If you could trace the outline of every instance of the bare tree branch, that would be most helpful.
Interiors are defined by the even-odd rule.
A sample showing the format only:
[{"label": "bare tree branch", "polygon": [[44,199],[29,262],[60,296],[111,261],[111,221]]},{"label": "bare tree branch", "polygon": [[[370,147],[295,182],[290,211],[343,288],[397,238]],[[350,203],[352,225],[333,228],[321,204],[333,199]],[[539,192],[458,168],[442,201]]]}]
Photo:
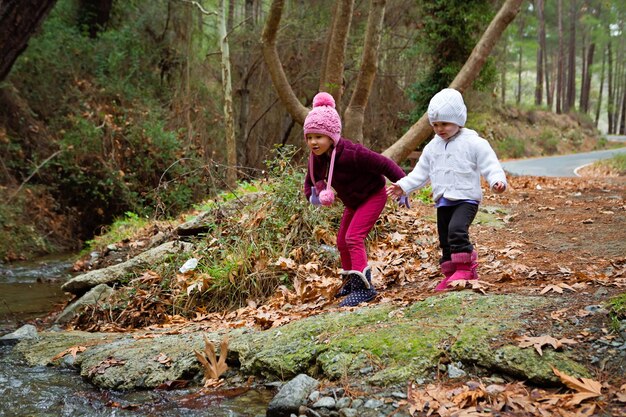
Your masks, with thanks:
[{"label": "bare tree branch", "polygon": [[291,115],[298,123],[303,124],[309,109],[300,103],[288,81],[278,54],[276,46],[276,38],[284,4],[284,0],[274,0],[271,5],[261,39],[263,55],[267,66],[271,76],[274,87],[281,101]]},{"label": "bare tree branch", "polygon": [[348,107],[344,115],[344,135],[349,138],[359,142],[363,142],[363,131],[364,115],[365,111],[377,71],[378,65],[378,52],[380,44],[387,0],[371,0],[361,66],[358,76],[355,89],[353,93]]},{"label": "bare tree branch", "polygon": [[[449,86],[462,92],[469,88],[478,75],[490,53],[506,28],[514,19],[520,10],[523,0],[507,0],[491,22],[478,43],[474,48],[467,61]],[[431,128],[428,121],[427,114],[424,114],[403,136],[382,154],[398,162],[404,159],[423,142],[429,138],[432,132]]]}]

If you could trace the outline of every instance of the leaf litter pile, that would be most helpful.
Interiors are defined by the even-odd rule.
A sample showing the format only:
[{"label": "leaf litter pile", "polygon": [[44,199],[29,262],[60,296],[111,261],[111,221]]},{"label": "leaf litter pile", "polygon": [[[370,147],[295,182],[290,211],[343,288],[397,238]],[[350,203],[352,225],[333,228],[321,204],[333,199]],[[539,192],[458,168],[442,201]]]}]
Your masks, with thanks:
[{"label": "leaf litter pile", "polygon": [[[575,378],[553,369],[563,384],[563,388],[550,390],[529,387],[520,381],[501,385],[470,381],[462,385],[446,382],[422,386],[409,385],[407,399],[402,401],[413,415],[466,416],[495,414],[500,415],[583,416],[598,415],[608,403],[626,407],[625,353],[596,352],[598,343],[609,346],[621,337],[607,325],[606,316],[596,315],[575,333],[558,339],[546,333],[554,322],[590,316],[589,307],[623,294],[626,286],[626,182],[623,177],[604,179],[525,177],[511,177],[508,191],[500,196],[487,192],[478,215],[469,232],[479,254],[479,281],[457,282],[452,290],[468,289],[485,294],[518,294],[550,297],[566,295],[562,308],[556,311],[535,311],[529,319],[528,334],[516,340],[519,346],[535,350],[539,356],[545,348],[559,349],[572,346],[584,358],[599,357],[596,379]],[[335,229],[315,229],[316,251],[295,246],[282,256],[268,260],[262,251],[257,253],[266,269],[288,274],[292,285],[278,285],[268,298],[248,299],[245,306],[221,311],[194,308],[186,314],[172,314],[168,304],[197,284],[198,278],[194,273],[176,274],[178,292],[170,290],[167,294],[156,283],[160,278],[153,270],[136,279],[125,309],[115,317],[103,317],[101,312],[81,315],[73,326],[80,329],[106,331],[132,331],[136,329],[169,328],[172,333],[185,332],[185,328],[214,330],[243,327],[266,329],[278,327],[292,321],[338,308],[332,294],[339,289],[338,262],[333,250]],[[435,294],[433,289],[441,278],[438,266],[439,251],[434,207],[414,200],[411,209],[399,208],[391,201],[368,241],[374,283],[380,294],[372,303],[393,303],[406,306]],[[205,352],[195,352],[205,371],[205,385],[214,387],[225,364],[215,358],[214,349],[207,344]],[[145,246],[139,237],[127,244],[128,248]]]}]

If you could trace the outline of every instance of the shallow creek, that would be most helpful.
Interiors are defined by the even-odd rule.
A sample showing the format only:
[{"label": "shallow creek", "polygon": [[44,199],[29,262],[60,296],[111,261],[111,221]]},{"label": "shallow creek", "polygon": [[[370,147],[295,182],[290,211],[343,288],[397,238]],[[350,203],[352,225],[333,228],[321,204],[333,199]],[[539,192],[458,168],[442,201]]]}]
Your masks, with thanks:
[{"label": "shallow creek", "polygon": [[[196,387],[170,390],[120,391],[101,390],[83,380],[75,370],[39,366],[35,367],[27,366],[12,355],[10,346],[0,346],[0,416],[30,417],[89,416],[99,417],[120,416],[150,417],[155,416],[164,417],[227,416],[232,417],[263,416],[272,395],[271,391],[235,389],[207,393]],[[0,335],[7,333],[26,323],[38,324],[48,313],[64,304],[69,298],[59,287],[70,275],[71,259],[65,257],[44,259],[33,262],[8,265],[0,265]]]}]

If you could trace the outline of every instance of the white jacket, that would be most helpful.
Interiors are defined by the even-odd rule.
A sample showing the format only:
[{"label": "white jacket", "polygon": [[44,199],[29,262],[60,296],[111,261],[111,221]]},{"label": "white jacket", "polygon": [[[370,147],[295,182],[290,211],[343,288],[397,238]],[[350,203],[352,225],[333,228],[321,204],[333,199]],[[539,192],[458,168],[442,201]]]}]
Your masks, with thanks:
[{"label": "white jacket", "polygon": [[447,142],[437,135],[426,145],[415,168],[405,177],[396,182],[403,190],[407,194],[426,185],[430,181],[432,186],[433,200],[437,201],[442,196],[450,200],[463,200],[468,199],[482,201],[482,192],[480,178],[481,173],[492,189],[496,182],[503,182],[506,186],[506,177],[495,153],[488,142],[471,129],[461,128],[458,134]]}]

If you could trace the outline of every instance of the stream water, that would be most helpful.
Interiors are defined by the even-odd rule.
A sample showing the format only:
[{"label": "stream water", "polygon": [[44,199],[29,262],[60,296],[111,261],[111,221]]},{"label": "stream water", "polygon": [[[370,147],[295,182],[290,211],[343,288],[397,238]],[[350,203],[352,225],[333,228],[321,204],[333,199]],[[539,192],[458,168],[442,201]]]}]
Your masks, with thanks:
[{"label": "stream water", "polygon": [[[198,416],[233,417],[248,417],[263,416],[272,395],[271,391],[238,389],[213,392],[205,392],[196,387],[170,390],[114,391],[98,389],[81,378],[76,370],[40,366],[36,367],[28,366],[11,354],[11,346],[0,346],[0,417],[58,417],[62,416],[111,417],[194,417]],[[43,317],[66,302],[69,298],[59,287],[70,275],[71,260],[67,257],[42,259],[34,262],[8,265],[0,265],[0,335],[10,332],[25,323],[40,324]]]}]

